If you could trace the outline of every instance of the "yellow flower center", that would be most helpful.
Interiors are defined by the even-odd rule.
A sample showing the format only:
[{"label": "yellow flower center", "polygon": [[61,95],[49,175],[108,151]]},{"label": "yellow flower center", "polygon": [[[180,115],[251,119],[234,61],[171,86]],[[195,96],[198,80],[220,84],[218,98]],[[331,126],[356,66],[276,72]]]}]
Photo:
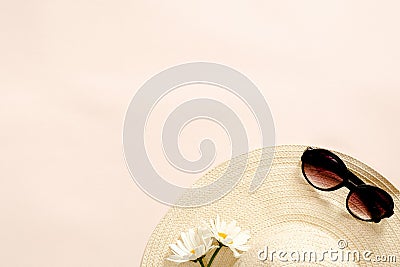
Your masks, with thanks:
[{"label": "yellow flower center", "polygon": [[218,234],[221,238],[225,239],[227,236],[227,234],[219,232]]},{"label": "yellow flower center", "polygon": [[[218,232],[218,237],[219,235],[222,239],[226,239],[227,238],[227,234],[220,232]],[[231,242],[228,242],[228,244],[233,244],[233,241],[229,241]]]},{"label": "yellow flower center", "polygon": [[195,250],[193,248],[190,252],[191,254],[195,254]]}]

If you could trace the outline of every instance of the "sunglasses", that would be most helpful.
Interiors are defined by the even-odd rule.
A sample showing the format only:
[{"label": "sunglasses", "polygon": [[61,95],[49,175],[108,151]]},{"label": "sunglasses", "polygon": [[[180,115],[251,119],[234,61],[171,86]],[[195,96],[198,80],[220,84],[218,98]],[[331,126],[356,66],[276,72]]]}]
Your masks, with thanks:
[{"label": "sunglasses", "polygon": [[394,203],[392,198],[387,192],[380,188],[366,184],[346,167],[345,163],[335,154],[327,150],[308,147],[304,152],[301,158],[303,175],[310,185],[317,189],[325,191],[333,191],[345,186],[350,190],[346,200],[346,205],[347,209],[351,215],[358,219],[365,221],[378,223],[384,218],[388,218],[394,214]]}]

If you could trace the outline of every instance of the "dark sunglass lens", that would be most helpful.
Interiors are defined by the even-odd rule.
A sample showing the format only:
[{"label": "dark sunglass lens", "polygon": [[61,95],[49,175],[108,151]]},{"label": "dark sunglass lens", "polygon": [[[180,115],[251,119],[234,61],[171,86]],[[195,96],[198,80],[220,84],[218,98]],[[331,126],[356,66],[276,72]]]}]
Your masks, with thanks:
[{"label": "dark sunglass lens", "polygon": [[382,218],[389,217],[393,214],[393,210],[394,206],[393,200],[389,194],[383,190],[379,188],[372,186],[363,185],[358,187],[358,188],[350,193],[347,199],[347,205],[349,210],[354,216],[364,220],[370,221],[379,222]]},{"label": "dark sunglass lens", "polygon": [[308,181],[313,185],[318,188],[324,190],[328,190],[336,187],[343,183],[343,178],[346,168],[343,162],[330,152],[326,150],[320,149],[314,149],[305,151],[302,158],[302,164],[303,172]]},{"label": "dark sunglass lens", "polygon": [[333,188],[337,186],[343,182],[343,180],[339,175],[332,171],[328,170],[323,167],[319,166],[317,166],[307,163],[303,163],[303,168],[304,172],[308,179],[312,184],[318,188],[323,189],[329,189]]}]

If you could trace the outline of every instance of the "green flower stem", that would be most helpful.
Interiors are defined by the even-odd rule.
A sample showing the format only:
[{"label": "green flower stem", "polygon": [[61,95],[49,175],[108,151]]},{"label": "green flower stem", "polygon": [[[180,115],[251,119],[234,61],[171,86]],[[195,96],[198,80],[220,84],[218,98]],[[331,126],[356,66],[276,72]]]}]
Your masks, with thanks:
[{"label": "green flower stem", "polygon": [[210,259],[209,263],[208,263],[207,267],[211,267],[211,265],[216,256],[222,247],[221,243],[219,246],[215,251]]},{"label": "green flower stem", "polygon": [[203,259],[201,258],[198,260],[201,266],[201,267],[205,267],[204,262],[203,264]]}]

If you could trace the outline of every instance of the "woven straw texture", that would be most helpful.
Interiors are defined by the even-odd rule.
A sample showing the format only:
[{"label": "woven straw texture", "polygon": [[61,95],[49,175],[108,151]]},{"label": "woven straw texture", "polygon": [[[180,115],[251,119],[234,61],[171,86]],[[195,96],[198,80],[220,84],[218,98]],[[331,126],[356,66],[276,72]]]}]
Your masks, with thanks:
[{"label": "woven straw texture", "polygon": [[[183,231],[195,227],[219,214],[226,221],[236,220],[243,229],[249,229],[252,237],[249,241],[251,249],[236,260],[228,248],[223,248],[214,261],[213,266],[349,266],[396,266],[396,263],[373,262],[377,256],[396,256],[398,267],[400,263],[399,245],[400,241],[400,195],[398,190],[383,177],[374,170],[357,160],[341,153],[335,152],[345,163],[347,167],[367,183],[380,187],[388,192],[393,197],[395,204],[394,216],[377,224],[357,220],[348,213],[345,205],[348,189],[344,188],[331,192],[318,191],[308,184],[302,176],[300,157],[307,146],[285,145],[272,148],[263,148],[271,155],[275,151],[270,172],[261,187],[253,193],[249,193],[249,187],[257,167],[264,164],[260,161],[261,149],[239,156],[242,160],[247,161],[245,174],[236,187],[228,194],[212,204],[196,208],[171,208],[156,228],[147,244],[143,257],[141,266],[150,267],[165,267],[176,266],[176,264],[165,260],[171,253],[168,245],[175,242]],[[286,254],[287,263],[280,260],[276,254],[264,261],[258,258],[259,251],[267,249],[269,254],[273,251],[286,251],[296,256],[311,252],[318,253],[319,257],[316,263],[313,258],[309,263],[309,257],[301,258],[296,262]],[[229,162],[225,162],[208,173],[196,182],[195,186],[202,186],[210,183],[217,179],[225,172]],[[345,253],[358,251],[361,255],[366,251],[372,252],[370,263],[362,258],[358,262],[356,257]],[[340,252],[331,258],[326,253],[322,262],[322,252],[332,250]],[[178,265],[182,267],[201,266],[197,263],[189,262]]]}]

